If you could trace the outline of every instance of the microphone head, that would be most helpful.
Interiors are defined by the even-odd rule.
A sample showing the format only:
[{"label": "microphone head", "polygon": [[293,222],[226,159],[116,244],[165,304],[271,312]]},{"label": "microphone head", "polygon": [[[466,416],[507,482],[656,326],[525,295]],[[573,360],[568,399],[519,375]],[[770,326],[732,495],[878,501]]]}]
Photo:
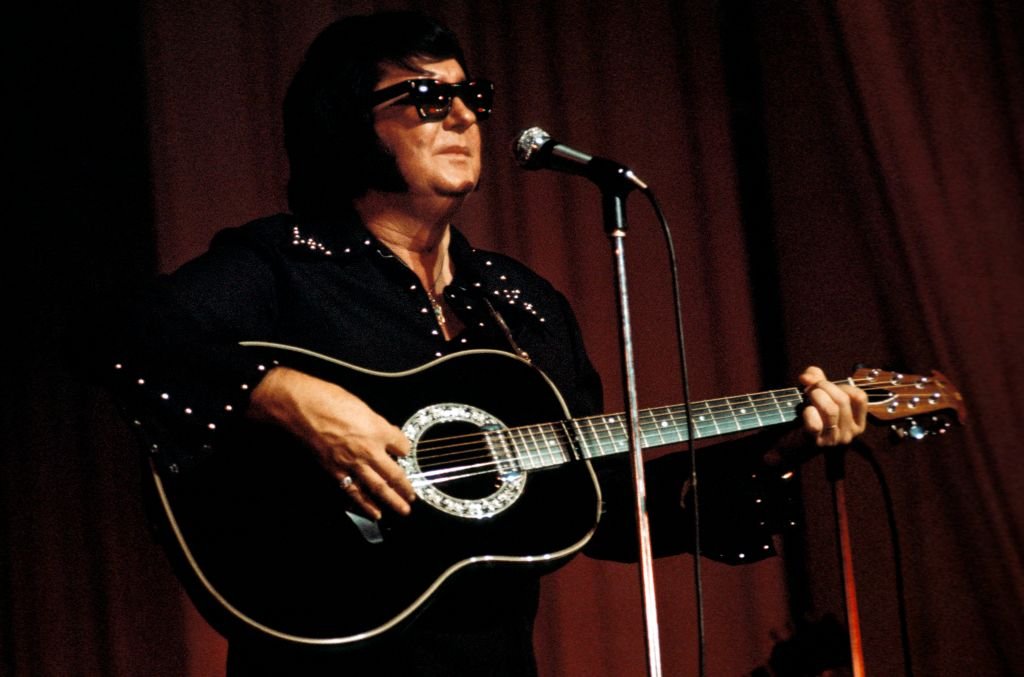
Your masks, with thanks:
[{"label": "microphone head", "polygon": [[513,143],[513,153],[519,165],[528,169],[536,169],[541,167],[541,156],[540,150],[551,140],[551,136],[539,127],[531,127],[520,132],[516,137]]}]

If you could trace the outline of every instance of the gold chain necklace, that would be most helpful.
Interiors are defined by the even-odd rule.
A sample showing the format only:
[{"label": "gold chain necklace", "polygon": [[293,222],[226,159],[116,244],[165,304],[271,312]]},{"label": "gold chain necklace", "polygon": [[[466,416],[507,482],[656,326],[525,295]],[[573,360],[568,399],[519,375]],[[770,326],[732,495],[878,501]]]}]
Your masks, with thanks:
[{"label": "gold chain necklace", "polygon": [[443,253],[441,264],[430,288],[424,287],[438,323],[442,327],[446,326],[447,322],[443,307],[435,294],[437,289],[438,283],[443,276],[447,263],[448,251],[446,247]]}]

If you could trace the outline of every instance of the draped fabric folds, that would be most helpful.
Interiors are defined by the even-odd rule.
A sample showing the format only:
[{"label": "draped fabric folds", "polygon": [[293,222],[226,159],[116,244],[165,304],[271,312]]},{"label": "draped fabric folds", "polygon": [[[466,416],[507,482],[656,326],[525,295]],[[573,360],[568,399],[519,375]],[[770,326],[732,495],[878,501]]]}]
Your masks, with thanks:
[{"label": "draped fabric folds", "polygon": [[[442,17],[461,36],[473,70],[497,84],[496,114],[486,123],[484,182],[458,221],[475,245],[504,251],[530,264],[570,297],[613,410],[622,400],[612,269],[598,189],[582,178],[516,168],[507,147],[517,130],[537,124],[568,145],[627,164],[654,189],[671,227],[680,263],[691,390],[698,399],[790,385],[803,365],[815,362],[839,379],[857,362],[922,374],[938,368],[962,390],[969,413],[966,425],[919,443],[895,442],[876,428],[846,457],[846,486],[868,674],[1014,674],[1024,665],[1024,480],[1015,412],[1024,363],[1024,12],[1010,0],[798,3],[682,2],[398,2],[152,2],[98,16],[68,9],[55,31],[39,16],[27,24],[22,54],[37,54],[35,36],[61,39],[45,60],[27,60],[21,83],[43,199],[27,203],[33,219],[5,255],[8,270],[31,282],[10,308],[28,320],[26,359],[13,366],[16,389],[5,408],[0,541],[0,670],[7,674],[208,675],[223,669],[224,645],[189,605],[146,532],[139,506],[134,447],[103,395],[82,385],[60,365],[69,325],[84,311],[125,292],[152,269],[169,270],[202,250],[215,230],[286,208],[279,102],[307,43],[335,16],[378,8],[415,7]],[[775,642],[805,621],[844,615],[831,498],[821,456],[802,469],[802,523],[779,543],[784,556],[742,567],[703,564],[708,675],[746,675],[767,662]],[[545,580],[536,640],[542,675],[626,675],[646,674],[637,568],[580,558]],[[629,197],[627,251],[641,406],[680,402],[681,390],[664,245],[649,206],[636,194]],[[679,555],[655,564],[665,675],[694,675],[698,657],[692,558]],[[50,82],[69,87],[82,114],[57,117],[67,104]]]}]

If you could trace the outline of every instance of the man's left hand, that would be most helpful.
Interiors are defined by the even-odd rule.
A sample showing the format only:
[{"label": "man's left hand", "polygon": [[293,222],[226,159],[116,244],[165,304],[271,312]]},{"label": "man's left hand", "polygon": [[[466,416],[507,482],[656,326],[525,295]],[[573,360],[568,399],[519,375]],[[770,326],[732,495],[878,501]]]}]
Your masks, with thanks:
[{"label": "man's left hand", "polygon": [[836,384],[828,380],[823,370],[815,366],[810,366],[799,376],[799,381],[805,388],[808,404],[803,411],[804,430],[813,437],[817,446],[822,447],[848,444],[858,435],[864,431],[866,424],[868,397],[863,390],[847,383]]}]

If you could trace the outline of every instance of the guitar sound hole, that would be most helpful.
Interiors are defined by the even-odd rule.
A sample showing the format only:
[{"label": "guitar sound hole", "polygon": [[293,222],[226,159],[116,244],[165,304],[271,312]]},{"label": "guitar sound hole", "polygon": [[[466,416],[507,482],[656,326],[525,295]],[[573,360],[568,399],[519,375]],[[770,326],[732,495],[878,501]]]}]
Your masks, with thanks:
[{"label": "guitar sound hole", "polygon": [[428,480],[439,490],[452,497],[469,500],[481,499],[492,495],[501,485],[495,462],[483,433],[474,426],[463,422],[437,423],[426,431],[417,444],[416,456],[420,469]]}]

